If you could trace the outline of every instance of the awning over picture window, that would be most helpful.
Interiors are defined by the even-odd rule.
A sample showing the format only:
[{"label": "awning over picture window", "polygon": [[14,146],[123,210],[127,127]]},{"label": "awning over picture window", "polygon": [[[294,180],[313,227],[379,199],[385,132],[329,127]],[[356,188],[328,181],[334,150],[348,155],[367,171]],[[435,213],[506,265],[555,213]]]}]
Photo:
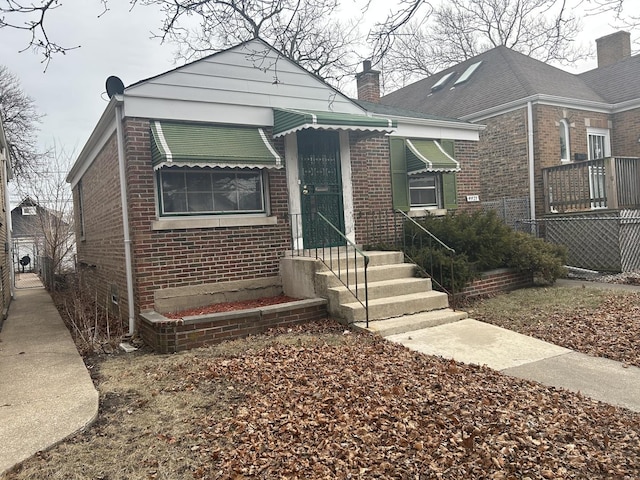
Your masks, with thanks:
[{"label": "awning over picture window", "polygon": [[439,142],[432,140],[413,140],[407,139],[405,143],[406,153],[407,171],[409,175],[430,172],[455,172],[460,171],[459,163],[443,149]]},{"label": "awning over picture window", "polygon": [[278,137],[307,128],[326,129],[356,130],[367,131],[377,131],[391,133],[397,126],[397,122],[384,118],[364,115],[329,112],[307,111],[288,109],[274,109],[274,121],[273,136]]},{"label": "awning over picture window", "polygon": [[282,168],[282,160],[269,141],[263,129],[255,127],[239,127],[214,124],[199,124],[157,121],[152,121],[151,126],[152,138],[151,145],[153,166],[156,170],[164,166],[217,167],[262,168]]}]

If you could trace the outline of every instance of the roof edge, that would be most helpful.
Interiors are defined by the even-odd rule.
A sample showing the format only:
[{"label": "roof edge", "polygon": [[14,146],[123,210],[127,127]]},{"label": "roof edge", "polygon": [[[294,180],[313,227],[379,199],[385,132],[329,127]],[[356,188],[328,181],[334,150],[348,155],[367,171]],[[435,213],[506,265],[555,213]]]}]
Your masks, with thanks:
[{"label": "roof edge", "polygon": [[79,179],[77,177],[87,169],[91,164],[95,160],[96,156],[91,156],[92,151],[96,148],[100,141],[113,125],[115,120],[115,113],[116,105],[122,105],[124,101],[123,95],[114,95],[110,100],[93,130],[81,151],[66,177],[66,181],[74,186]]}]

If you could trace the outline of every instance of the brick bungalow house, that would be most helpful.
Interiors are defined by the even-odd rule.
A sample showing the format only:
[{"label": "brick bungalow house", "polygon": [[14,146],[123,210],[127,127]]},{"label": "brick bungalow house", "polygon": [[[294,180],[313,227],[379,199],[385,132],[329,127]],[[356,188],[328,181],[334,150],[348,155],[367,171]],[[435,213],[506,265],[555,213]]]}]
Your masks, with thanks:
[{"label": "brick bungalow house", "polygon": [[[129,334],[139,328],[142,315],[213,303],[215,291],[228,300],[235,291],[255,298],[281,292],[280,260],[287,250],[319,246],[314,225],[308,221],[310,213],[323,213],[348,239],[359,244],[367,244],[363,212],[390,211],[395,205],[416,215],[467,206],[466,199],[477,172],[476,146],[481,125],[393,108],[375,109],[353,101],[285,57],[260,39],[256,39],[126,87],[112,78],[110,101],[67,177],[73,191],[76,220],[78,270],[82,288],[102,306],[106,298],[116,314],[129,321]],[[360,90],[368,91],[367,74],[359,75]]]},{"label": "brick bungalow house", "polygon": [[13,274],[11,258],[11,220],[9,204],[8,188],[7,183],[12,177],[12,172],[8,145],[1,117],[0,120],[0,206],[4,214],[0,220],[0,242],[4,244],[4,252],[0,258],[0,299],[1,305],[0,328],[7,315],[9,306],[13,296]]},{"label": "brick bungalow house", "polygon": [[380,101],[386,105],[413,109],[436,115],[445,114],[487,126],[480,134],[479,148],[480,170],[480,201],[483,207],[497,209],[509,224],[517,225],[520,220],[537,225],[539,234],[549,240],[569,247],[569,265],[596,270],[629,271],[640,269],[640,252],[636,247],[640,234],[640,55],[631,56],[630,33],[621,31],[597,40],[598,67],[577,76],[501,46],[384,96]]},{"label": "brick bungalow house", "polygon": [[[571,205],[568,189],[558,185],[544,184],[543,169],[561,166],[570,171],[572,164],[610,157],[640,157],[640,55],[631,56],[629,32],[620,31],[597,40],[598,68],[578,75],[572,74],[501,46],[384,96],[380,101],[386,105],[412,109],[436,115],[444,114],[487,126],[480,134],[479,155],[481,160],[480,191],[481,202],[491,202],[505,199],[520,200],[529,204],[528,218],[537,218],[551,212],[619,207],[604,203],[602,188],[604,176],[598,166],[591,166],[591,178],[585,185],[586,205]],[[640,202],[635,198],[627,206],[637,206]]]}]

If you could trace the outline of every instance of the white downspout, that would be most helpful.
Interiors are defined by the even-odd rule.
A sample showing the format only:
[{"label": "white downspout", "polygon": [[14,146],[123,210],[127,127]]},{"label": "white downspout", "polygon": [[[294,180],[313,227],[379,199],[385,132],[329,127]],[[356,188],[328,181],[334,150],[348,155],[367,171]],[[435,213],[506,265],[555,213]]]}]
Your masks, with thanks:
[{"label": "white downspout", "polygon": [[118,160],[120,183],[120,188],[122,211],[126,274],[129,329],[128,335],[132,336],[135,330],[135,304],[133,288],[133,274],[131,248],[131,241],[129,223],[127,192],[126,170],[125,161],[124,138],[122,119],[122,102],[120,101],[115,105],[118,153]]},{"label": "white downspout", "polygon": [[533,114],[532,109],[532,102],[528,100],[527,106],[528,154],[529,182],[530,220],[536,220],[535,205],[535,189],[534,148]]},{"label": "white downspout", "polygon": [[11,177],[11,169],[8,156],[3,159],[3,175],[7,181],[4,182],[4,192],[6,232],[6,240],[8,245],[9,255],[9,283],[10,295],[12,299],[15,298],[15,292],[14,288],[15,282],[13,242],[12,235],[12,225],[11,216],[10,197],[8,187],[8,181]]}]

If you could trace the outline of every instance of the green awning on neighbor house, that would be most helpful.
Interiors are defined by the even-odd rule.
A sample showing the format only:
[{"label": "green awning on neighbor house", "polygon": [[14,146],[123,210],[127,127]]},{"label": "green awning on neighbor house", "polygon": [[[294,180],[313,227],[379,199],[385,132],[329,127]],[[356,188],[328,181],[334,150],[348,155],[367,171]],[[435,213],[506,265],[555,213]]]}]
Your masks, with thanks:
[{"label": "green awning on neighbor house", "polygon": [[263,129],[256,127],[240,127],[215,124],[207,124],[185,123],[162,121],[151,121],[151,127],[152,139],[151,143],[153,168],[157,169],[166,166],[214,167],[263,168],[282,168],[282,160],[269,141]]},{"label": "green awning on neighbor house", "polygon": [[386,118],[365,115],[329,112],[295,110],[293,109],[279,109],[273,108],[274,119],[273,136],[278,137],[304,129],[308,128],[353,130],[391,132],[397,127],[397,122],[391,120]]},{"label": "green awning on neighbor house", "polygon": [[406,139],[405,143],[406,153],[407,171],[409,175],[413,175],[428,172],[456,172],[460,170],[459,164],[452,156],[447,153],[437,141],[433,140],[428,140]]}]

